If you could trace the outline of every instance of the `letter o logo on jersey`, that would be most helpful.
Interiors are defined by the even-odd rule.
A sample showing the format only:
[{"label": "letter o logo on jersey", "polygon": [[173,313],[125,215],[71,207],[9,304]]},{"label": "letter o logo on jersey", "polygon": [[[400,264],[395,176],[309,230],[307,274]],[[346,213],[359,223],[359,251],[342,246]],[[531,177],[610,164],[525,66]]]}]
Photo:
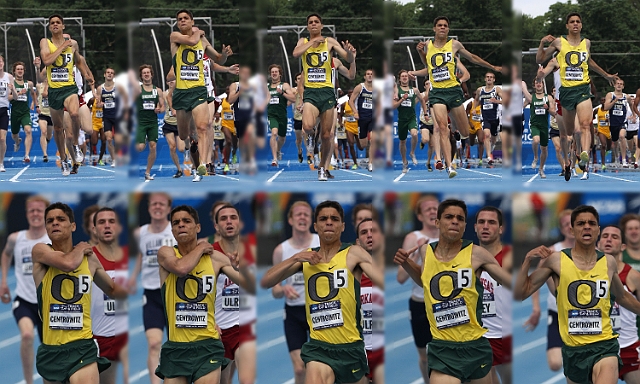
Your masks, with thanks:
[{"label": "letter o logo on jersey", "polygon": [[[179,277],[176,281],[176,294],[180,299],[190,303],[195,303],[203,301],[207,294],[203,290],[203,283],[201,278],[196,277],[192,275],[187,275],[183,277]],[[191,279],[197,283],[197,288],[196,292],[199,294],[194,298],[190,298],[186,295],[185,288],[187,281]]]},{"label": "letter o logo on jersey", "polygon": [[202,50],[195,50],[187,48],[182,51],[182,62],[188,65],[195,65],[202,60],[204,55]]},{"label": "letter o logo on jersey", "polygon": [[452,58],[451,52],[441,52],[435,54],[431,56],[431,65],[436,68],[444,66],[449,62],[451,61],[451,56]]},{"label": "letter o logo on jersey", "polygon": [[308,53],[305,60],[308,66],[311,67],[320,67],[327,61],[328,57],[328,56],[327,52],[311,52],[313,53]]},{"label": "letter o logo on jersey", "polygon": [[[321,272],[316,274],[315,274],[309,278],[307,286],[307,291],[310,299],[317,302],[321,302],[333,299],[338,295],[339,289],[334,287],[334,277],[332,273],[326,272]],[[330,289],[326,296],[320,297],[317,291],[317,280],[322,277],[327,278],[328,282],[328,286]]]},{"label": "letter o logo on jersey", "polygon": [[[598,303],[599,299],[596,294],[597,290],[596,282],[587,280],[577,280],[569,284],[567,290],[567,294],[569,303],[573,306],[580,309],[588,309],[594,307]],[[582,304],[578,302],[578,290],[581,285],[587,285],[590,289],[590,294],[591,298],[590,302],[586,304]]]},{"label": "letter o logo on jersey", "polygon": [[458,287],[458,273],[454,271],[444,271],[437,274],[431,279],[429,284],[431,295],[435,300],[440,301],[446,301],[456,297],[462,292],[462,288],[457,288],[453,289],[451,293],[446,297],[442,295],[440,288],[440,281],[443,277],[447,276],[451,278],[452,282],[452,287]]},{"label": "letter o logo on jersey", "polygon": [[587,52],[570,51],[566,53],[565,57],[565,61],[569,67],[578,67],[582,65],[583,63],[587,61],[588,57]]},{"label": "letter o logo on jersey", "polygon": [[[64,274],[60,274],[55,276],[52,280],[51,291],[52,297],[56,300],[67,304],[71,304],[75,303],[81,299],[83,294],[80,289],[79,279],[75,276],[68,275]],[[63,297],[62,292],[62,285],[65,280],[70,280],[73,285],[73,295],[71,298],[67,298]]]}]

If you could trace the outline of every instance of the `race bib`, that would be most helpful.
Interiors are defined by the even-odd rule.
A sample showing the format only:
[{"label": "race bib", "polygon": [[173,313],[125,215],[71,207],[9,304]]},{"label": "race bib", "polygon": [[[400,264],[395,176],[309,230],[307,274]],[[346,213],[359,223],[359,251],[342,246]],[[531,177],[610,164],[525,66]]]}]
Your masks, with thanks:
[{"label": "race bib", "polygon": [[613,110],[613,115],[616,116],[623,116],[623,111],[621,110]]},{"label": "race bib", "polygon": [[49,315],[49,328],[55,330],[83,330],[83,308],[82,304],[50,304]]},{"label": "race bib", "polygon": [[483,294],[483,307],[482,318],[495,317],[497,316],[496,308],[496,304],[495,297],[493,293],[485,292]]},{"label": "race bib", "polygon": [[373,311],[371,310],[364,310],[363,313],[363,334],[372,334],[373,332]]},{"label": "race bib", "polygon": [[570,335],[596,335],[602,333],[602,315],[600,309],[586,309],[582,310],[568,310],[568,329]]},{"label": "race bib", "polygon": [[33,271],[33,265],[31,257],[26,257],[22,258],[22,271],[23,275],[32,275]]},{"label": "race bib", "polygon": [[53,67],[55,68],[51,68],[51,76],[50,80],[53,82],[68,82],[69,80],[69,72],[67,68],[57,68]]},{"label": "race bib", "polygon": [[223,115],[223,119],[228,120],[234,120],[234,113],[232,112],[224,112]]},{"label": "race bib", "polygon": [[5,83],[0,83],[0,97],[7,97],[7,84]]},{"label": "race bib", "polygon": [[103,116],[103,112],[104,111],[100,110],[96,112],[96,117],[98,118],[102,118]]},{"label": "race bib", "polygon": [[222,296],[223,302],[222,309],[225,311],[239,311],[239,288],[227,287],[222,292]]},{"label": "race bib", "polygon": [[602,126],[606,126],[608,125],[608,121],[606,120],[599,120],[599,125]]},{"label": "race bib", "polygon": [[175,320],[176,328],[207,328],[208,311],[208,307],[207,303],[175,303]]},{"label": "race bib", "polygon": [[180,69],[180,78],[181,80],[190,81],[198,81],[200,77],[200,71],[198,67],[199,66],[189,66],[183,65]]},{"label": "race bib", "polygon": [[401,104],[401,106],[406,107],[412,107],[412,100],[408,98],[407,99],[402,101]]},{"label": "race bib", "polygon": [[146,266],[151,267],[158,267],[157,254],[157,250],[148,250],[147,253],[146,257],[144,258],[144,262]]},{"label": "race bib", "polygon": [[362,104],[362,108],[365,109],[371,109],[373,108],[373,104],[369,101],[364,101]]},{"label": "race bib", "polygon": [[17,101],[24,102],[28,101],[28,97],[27,93],[23,93],[25,94],[19,94],[17,100]]},{"label": "race bib", "polygon": [[449,80],[451,79],[449,71],[447,67],[444,67],[440,68],[436,68],[432,70],[432,77],[434,82],[439,82]]},{"label": "race bib", "polygon": [[280,98],[277,96],[271,96],[269,102],[269,104],[273,105],[276,104],[276,105],[280,103]]},{"label": "race bib", "polygon": [[345,116],[345,120],[348,122],[352,123],[357,121],[354,116]]},{"label": "race bib", "polygon": [[615,301],[614,304],[610,314],[610,318],[613,330],[617,332],[621,329],[621,323],[619,304]]},{"label": "race bib", "polygon": [[489,102],[488,102],[482,105],[482,107],[483,110],[490,110],[494,109],[494,107],[493,103]]},{"label": "race bib", "polygon": [[113,316],[115,315],[116,303],[115,299],[111,299],[106,295],[104,295],[104,315],[107,316]]},{"label": "race bib", "polygon": [[536,108],[535,111],[535,115],[545,115],[546,113],[546,109],[542,108]]},{"label": "race bib", "polygon": [[472,119],[473,121],[477,121],[480,122],[481,120],[481,116],[479,115],[472,115]]},{"label": "race bib", "polygon": [[154,110],[155,108],[155,102],[151,100],[149,101],[143,101],[143,110]]},{"label": "race bib", "polygon": [[290,280],[292,285],[304,285],[305,283],[305,281],[304,276],[302,272],[298,272],[291,276]]},{"label": "race bib", "polygon": [[239,109],[246,110],[250,110],[252,107],[250,98],[245,97],[243,98],[241,97],[238,104]]},{"label": "race bib", "polygon": [[583,72],[582,68],[572,67],[567,67],[565,71],[565,80],[568,81],[582,81],[583,79]]},{"label": "race bib", "polygon": [[326,82],[326,72],[325,68],[309,68],[308,70],[307,77],[307,81],[311,83],[322,82]]},{"label": "race bib", "polygon": [[452,300],[445,301],[432,305],[434,315],[436,323],[436,327],[439,329],[445,329],[468,323],[470,322],[470,319],[467,306],[464,298],[460,297]]},{"label": "race bib", "polygon": [[113,99],[108,99],[110,100],[105,100],[103,108],[106,109],[112,109],[116,107],[115,102]]},{"label": "race bib", "polygon": [[344,325],[340,301],[338,300],[309,305],[311,306],[309,307],[312,324],[314,330],[318,330],[343,326]]},{"label": "race bib", "polygon": [[49,107],[48,98],[42,98],[42,107],[47,108],[45,107]]}]

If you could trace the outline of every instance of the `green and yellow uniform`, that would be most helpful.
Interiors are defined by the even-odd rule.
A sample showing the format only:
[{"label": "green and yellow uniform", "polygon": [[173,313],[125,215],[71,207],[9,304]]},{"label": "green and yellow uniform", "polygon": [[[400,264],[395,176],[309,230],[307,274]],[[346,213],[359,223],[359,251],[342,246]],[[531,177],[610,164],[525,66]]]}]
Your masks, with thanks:
[{"label": "green and yellow uniform", "polygon": [[360,283],[353,275],[345,262],[351,245],[343,243],[337,254],[327,263],[312,265],[307,262],[302,263],[302,270],[305,280],[306,293],[305,298],[306,315],[310,331],[310,341],[304,344],[301,351],[301,358],[306,364],[312,361],[318,361],[328,365],[333,369],[337,383],[350,383],[357,382],[368,372],[368,368],[362,333],[362,323],[360,296]]},{"label": "green and yellow uniform", "polygon": [[563,108],[569,110],[575,110],[578,104],[585,100],[589,100],[591,96],[590,87],[590,81],[588,67],[589,54],[586,43],[586,39],[582,39],[578,46],[572,46],[563,35],[560,39],[561,48],[556,57],[560,68],[560,79],[561,83],[559,99]]},{"label": "green and yellow uniform", "polygon": [[[287,132],[287,105],[288,101],[284,95],[282,83],[281,83],[276,86],[272,86],[272,84],[268,84],[268,89],[270,94],[269,99],[269,103],[267,109],[267,113],[269,129],[278,129],[278,136],[285,137]],[[278,93],[279,89],[283,93]]]},{"label": "green and yellow uniform", "polygon": [[233,135],[236,135],[235,124],[235,118],[234,111],[231,105],[225,97],[221,102],[222,112],[222,121],[221,126],[230,130]]},{"label": "green and yellow uniform", "polygon": [[[72,47],[67,47],[60,54],[52,65],[47,66],[47,79],[49,87],[48,93],[49,107],[55,110],[63,110],[64,106],[64,101],[70,96],[77,95],[78,89],[75,80],[73,68],[74,64],[74,55]],[[58,49],[49,38],[47,41],[51,54]]]},{"label": "green and yellow uniform", "polygon": [[412,87],[405,91],[402,87],[398,87],[398,94],[397,96],[400,100],[404,94],[408,95],[407,99],[402,101],[398,108],[398,136],[401,141],[406,140],[410,129],[417,129],[416,116],[416,111],[415,111],[417,95]]},{"label": "green and yellow uniform", "polygon": [[449,39],[442,48],[436,48],[431,39],[428,43],[426,59],[429,73],[429,77],[432,87],[429,96],[430,104],[444,104],[450,109],[460,106],[464,100],[462,89],[456,75],[456,60],[453,54],[453,39]]},{"label": "green and yellow uniform", "polygon": [[[562,351],[564,370],[565,376],[576,383],[591,382],[593,366],[601,359],[610,356],[618,356],[619,345],[617,341],[617,335],[613,330],[610,314],[615,299],[610,293],[611,284],[608,274],[607,257],[601,252],[597,251],[597,260],[595,266],[589,270],[581,270],[577,268],[571,257],[571,249],[563,249],[560,254],[560,272],[556,295],[558,307],[558,320],[560,334],[564,344]],[[623,365],[618,357],[620,366]]]},{"label": "green and yellow uniform", "polygon": [[180,110],[191,111],[199,105],[207,102],[208,94],[205,84],[204,73],[204,62],[203,64],[204,50],[202,41],[198,41],[198,43],[192,46],[180,44],[176,53],[173,57],[173,65],[176,78],[176,87],[173,94],[173,109]]},{"label": "green and yellow uniform", "polygon": [[103,127],[103,108],[101,107],[97,107],[95,101],[91,110],[92,121],[92,125],[93,131],[99,132]]},{"label": "green and yellow uniform", "polygon": [[601,106],[597,111],[597,121],[598,127],[597,132],[603,134],[607,139],[611,140],[611,136],[609,116],[609,111],[603,110]]},{"label": "green and yellow uniform", "polygon": [[344,119],[344,123],[343,124],[346,131],[351,133],[354,135],[358,135],[359,130],[358,126],[358,122],[355,118],[353,111],[349,103],[345,101],[344,107],[344,111],[343,115]]},{"label": "green and yellow uniform", "polygon": [[[540,145],[543,147],[547,147],[549,138],[549,102],[548,95],[544,94],[540,99],[535,93],[530,96],[532,97],[530,108],[531,113],[530,116],[530,124],[531,136],[540,136]],[[547,108],[543,108],[546,103]]]},{"label": "green and yellow uniform", "polygon": [[[193,382],[226,364],[223,346],[216,329],[214,313],[216,292],[216,282],[217,274],[213,267],[210,255],[204,254],[193,270],[183,277],[170,273],[161,287],[161,291],[167,325],[168,341],[163,344],[161,351],[160,364],[156,370],[156,375],[161,378],[186,377],[188,382]],[[178,259],[182,257],[176,245],[173,249]]]},{"label": "green and yellow uniform", "polygon": [[[334,71],[332,57],[330,53],[327,38],[316,47],[311,47],[303,53],[302,57],[304,84],[305,89],[303,97],[304,103],[310,103],[316,107],[320,113],[335,107],[336,103],[334,84]],[[305,44],[309,40],[305,38]]]},{"label": "green and yellow uniform", "polygon": [[14,86],[18,95],[17,99],[13,99],[11,102],[11,132],[14,134],[18,134],[21,126],[23,127],[27,126],[31,127],[32,125],[30,110],[31,89],[29,87],[28,81],[23,81],[23,84],[20,84],[14,79]]},{"label": "green and yellow uniform", "polygon": [[481,105],[479,104],[474,108],[472,108],[469,117],[470,128],[469,133],[471,135],[475,134],[480,130],[482,130],[482,124]]},{"label": "green and yellow uniform", "polygon": [[77,269],[71,272],[66,273],[54,267],[49,266],[40,284],[37,288],[38,308],[40,316],[43,322],[43,343],[38,348],[36,360],[36,367],[39,374],[47,380],[65,382],[77,371],[83,367],[96,362],[100,372],[106,369],[111,365],[107,359],[98,357],[98,349],[97,344],[93,339],[91,320],[91,290],[93,278],[89,266],[88,259],[86,255]]},{"label": "green and yellow uniform", "polygon": [[488,331],[483,328],[481,318],[483,306],[482,301],[483,287],[477,273],[472,266],[472,253],[474,245],[468,240],[461,240],[461,250],[453,259],[447,262],[439,261],[434,254],[439,242],[430,243],[427,248],[422,276],[426,311],[433,340],[429,343],[428,354],[429,368],[460,379],[462,382],[485,377],[491,369],[493,356],[491,347],[487,339],[482,336]]},{"label": "green and yellow uniform", "polygon": [[144,86],[140,84],[141,92],[136,102],[138,118],[138,125],[136,133],[136,143],[145,143],[148,138],[148,142],[158,142],[158,123],[157,116],[155,109],[159,102],[159,95],[156,87],[152,85],[152,90],[150,91],[145,90]]}]

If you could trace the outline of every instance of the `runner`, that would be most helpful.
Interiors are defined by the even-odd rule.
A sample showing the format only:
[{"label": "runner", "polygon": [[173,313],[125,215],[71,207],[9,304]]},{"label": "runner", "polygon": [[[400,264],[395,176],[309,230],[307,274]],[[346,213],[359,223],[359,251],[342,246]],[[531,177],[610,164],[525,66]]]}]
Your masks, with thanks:
[{"label": "runner", "polygon": [[34,89],[33,82],[24,80],[25,64],[19,61],[13,64],[12,69],[14,77],[14,86],[18,96],[11,101],[11,127],[12,137],[14,141],[14,152],[18,152],[22,141],[19,135],[21,125],[25,133],[25,154],[23,160],[26,163],[30,163],[30,158],[29,156],[32,144],[32,131],[31,110],[35,109],[36,102],[37,98]]},{"label": "runner", "polygon": [[368,166],[367,167],[370,172],[373,170],[373,163],[372,154],[369,147],[370,143],[369,136],[374,130],[375,104],[373,99],[374,95],[373,83],[374,73],[373,69],[368,69],[365,71],[364,82],[357,85],[352,92],[349,100],[349,104],[354,114],[355,119],[358,121],[358,146],[359,150],[367,149]]},{"label": "runner", "polygon": [[[139,89],[134,86],[133,93],[133,97],[136,101],[137,107],[137,111],[138,125],[136,133],[136,148],[140,153],[145,149],[147,138],[149,143],[149,151],[145,175],[145,182],[155,179],[150,173],[156,158],[156,146],[158,138],[158,125],[157,116],[161,111],[165,110],[164,99],[162,90],[152,84],[153,74],[152,66],[145,64],[140,67],[139,71],[142,84]],[[175,153],[175,147],[173,152]]]},{"label": "runner", "polygon": [[[278,168],[278,161],[282,158],[281,150],[286,140],[287,128],[287,102],[296,103],[296,97],[290,85],[282,80],[283,74],[283,69],[280,65],[272,64],[269,68],[270,81],[267,85],[270,96],[267,112],[271,134],[270,145],[273,158],[271,165]],[[299,150],[299,159],[301,163],[301,153]]]}]

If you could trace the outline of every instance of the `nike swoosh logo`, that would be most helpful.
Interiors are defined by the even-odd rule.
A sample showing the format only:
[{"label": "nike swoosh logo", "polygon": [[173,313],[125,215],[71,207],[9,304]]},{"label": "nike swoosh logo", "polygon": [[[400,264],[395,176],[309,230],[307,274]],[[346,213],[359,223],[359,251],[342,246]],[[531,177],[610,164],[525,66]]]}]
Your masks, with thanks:
[{"label": "nike swoosh logo", "polygon": [[355,373],[359,371],[360,369],[353,370],[352,368],[352,373]]},{"label": "nike swoosh logo", "polygon": [[199,271],[198,272],[197,270],[196,275],[202,274],[201,273],[205,271],[203,270]]},{"label": "nike swoosh logo", "polygon": [[452,268],[455,268],[459,266],[461,264],[459,264],[452,265]]},{"label": "nike swoosh logo", "polygon": [[81,270],[75,270],[73,271],[71,272],[73,273],[77,273]]},{"label": "nike swoosh logo", "polygon": [[213,364],[217,363],[219,361],[215,360],[210,360],[210,363]]},{"label": "nike swoosh logo", "polygon": [[483,368],[488,364],[483,364],[482,363],[481,368]]},{"label": "nike swoosh logo", "polygon": [[598,276],[599,275],[590,275],[590,278],[594,278]]},{"label": "nike swoosh logo", "polygon": [[334,268],[336,266],[332,266],[332,267],[327,268],[330,270]]}]

